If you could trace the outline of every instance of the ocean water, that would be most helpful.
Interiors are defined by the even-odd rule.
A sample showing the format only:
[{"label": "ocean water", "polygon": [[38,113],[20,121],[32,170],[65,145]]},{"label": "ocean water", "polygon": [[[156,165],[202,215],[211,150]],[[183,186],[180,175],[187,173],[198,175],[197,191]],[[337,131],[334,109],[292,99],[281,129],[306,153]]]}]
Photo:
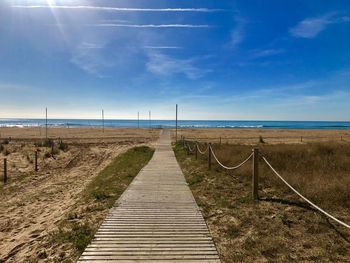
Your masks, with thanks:
[{"label": "ocean water", "polygon": [[[337,129],[350,130],[350,122],[328,121],[254,121],[246,120],[248,121],[222,120],[219,121],[215,120],[178,120],[178,127],[183,128],[269,128],[292,129],[329,129],[327,130]],[[146,128],[150,127],[157,128],[170,128],[175,127],[175,120],[152,120],[151,122],[148,120],[140,120],[139,122],[136,120],[105,120],[104,123],[105,127],[142,127]],[[48,127],[102,127],[102,120],[90,119],[48,119]],[[45,119],[0,119],[0,127],[34,127],[45,126]]]}]

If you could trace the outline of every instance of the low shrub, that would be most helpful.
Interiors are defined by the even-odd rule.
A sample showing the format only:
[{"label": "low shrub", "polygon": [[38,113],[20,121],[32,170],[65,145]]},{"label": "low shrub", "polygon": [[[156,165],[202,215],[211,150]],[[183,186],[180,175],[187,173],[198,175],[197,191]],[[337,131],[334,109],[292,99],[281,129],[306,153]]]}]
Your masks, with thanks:
[{"label": "low shrub", "polygon": [[60,140],[58,145],[58,149],[62,151],[67,151],[68,149],[68,144],[65,143],[61,140]]}]

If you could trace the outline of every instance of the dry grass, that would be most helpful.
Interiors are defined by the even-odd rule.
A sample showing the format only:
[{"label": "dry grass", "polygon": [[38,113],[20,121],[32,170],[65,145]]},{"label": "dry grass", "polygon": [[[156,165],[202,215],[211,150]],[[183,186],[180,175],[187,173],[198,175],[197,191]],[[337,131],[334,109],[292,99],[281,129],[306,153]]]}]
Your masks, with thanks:
[{"label": "dry grass", "polygon": [[[30,259],[36,259],[40,262],[65,262],[61,259],[76,258],[76,251],[83,248],[91,233],[89,229],[92,222],[99,222],[88,219],[90,223],[85,224],[83,214],[93,215],[93,219],[102,218],[108,209],[101,209],[101,204],[112,203],[114,196],[103,191],[94,191],[92,199],[80,201],[86,187],[113,159],[133,147],[145,144],[151,146],[160,132],[156,130],[149,131],[138,129],[112,129],[105,133],[110,137],[99,138],[97,129],[81,129],[77,128],[71,131],[67,129],[52,129],[60,139],[54,139],[54,158],[51,158],[52,147],[44,147],[45,141],[41,138],[30,135],[33,129],[21,129],[6,129],[5,135],[13,138],[8,143],[2,144],[4,139],[0,138],[0,145],[4,146],[0,154],[0,262],[31,262]],[[71,240],[74,245],[49,242],[49,238],[53,232],[57,230],[66,219],[70,217],[72,222],[79,221],[78,225],[71,225],[73,231],[63,231],[62,240]],[[3,160],[7,157],[8,182],[3,185]],[[34,171],[35,152],[38,148],[38,172]],[[63,137],[66,132],[68,137],[73,133],[80,139],[71,139]],[[120,180],[120,187],[124,187],[124,181]],[[95,203],[90,200],[101,200]],[[0,129],[3,137],[4,129]],[[86,241],[79,237],[87,237]],[[107,186],[114,187],[111,183]],[[77,211],[71,210],[76,207]],[[126,179],[130,178],[125,174]],[[49,158],[45,158],[46,153]]]},{"label": "dry grass", "polygon": [[291,144],[306,142],[326,142],[330,141],[335,142],[342,142],[340,141],[350,142],[350,130],[318,130],[296,129],[269,129],[263,128],[259,129],[251,128],[200,128],[198,129],[193,128],[189,129],[178,129],[178,137],[184,136],[188,139],[194,139],[203,142],[213,142],[217,143],[221,140],[222,143],[249,144],[258,143],[262,139],[266,142],[271,144],[274,143],[280,144],[281,143],[293,143]]},{"label": "dry grass", "polygon": [[[271,262],[300,261],[345,262],[350,260],[350,243],[344,239],[350,239],[350,232],[344,228],[328,221],[324,217],[312,210],[274,176],[267,166],[260,162],[260,174],[259,193],[262,201],[256,203],[251,200],[251,163],[248,163],[239,170],[231,172],[224,170],[214,163],[210,172],[207,168],[207,156],[202,156],[196,161],[193,155],[188,156],[179,144],[175,149],[177,157],[198,203],[201,207],[217,246],[223,262],[241,262],[264,261]],[[294,186],[303,194],[319,205],[346,222],[350,222],[350,194],[348,190],[350,183],[350,143],[332,143],[292,144],[288,145],[282,144],[260,144],[259,147],[274,167]],[[253,146],[245,145],[216,145],[212,146],[219,159],[226,165],[234,165],[239,163],[250,154]]]}]

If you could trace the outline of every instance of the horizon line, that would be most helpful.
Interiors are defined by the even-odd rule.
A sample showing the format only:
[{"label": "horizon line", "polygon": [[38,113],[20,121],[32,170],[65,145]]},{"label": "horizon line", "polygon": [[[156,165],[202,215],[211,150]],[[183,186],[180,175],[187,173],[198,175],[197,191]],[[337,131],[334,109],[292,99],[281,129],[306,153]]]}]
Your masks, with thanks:
[{"label": "horizon line", "polygon": [[[276,119],[272,120],[266,119],[178,119],[178,121],[240,121],[245,122],[243,121],[262,122],[350,122],[350,120],[286,120]],[[102,119],[100,118],[48,118],[48,120],[97,120],[102,121]],[[0,121],[5,120],[45,120],[45,118],[28,118],[22,117],[14,118],[4,117],[0,117]],[[119,121],[137,121],[138,119],[136,118],[122,118],[118,119],[112,118],[104,118],[105,122],[106,120]],[[153,121],[175,121],[175,117],[174,119],[150,119]],[[147,118],[141,118],[138,120],[143,121],[149,121],[149,119]]]}]

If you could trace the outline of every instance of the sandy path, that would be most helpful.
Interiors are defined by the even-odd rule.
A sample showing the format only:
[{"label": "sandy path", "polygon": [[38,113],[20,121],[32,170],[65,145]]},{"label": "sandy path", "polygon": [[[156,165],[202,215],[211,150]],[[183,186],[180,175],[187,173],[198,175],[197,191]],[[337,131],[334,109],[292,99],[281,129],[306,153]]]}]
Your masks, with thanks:
[{"label": "sandy path", "polygon": [[28,176],[21,180],[16,181],[9,187],[4,189],[0,196],[0,212],[1,216],[0,225],[0,262],[19,262],[24,259],[34,255],[36,251],[40,251],[40,241],[56,228],[56,225],[76,202],[80,193],[87,183],[115,157],[133,145],[124,145],[110,144],[105,146],[93,147],[84,147],[76,148],[69,152],[69,156],[62,156],[63,161],[58,161],[53,170],[53,165],[47,164],[47,167],[41,167],[41,172],[35,175]]}]

